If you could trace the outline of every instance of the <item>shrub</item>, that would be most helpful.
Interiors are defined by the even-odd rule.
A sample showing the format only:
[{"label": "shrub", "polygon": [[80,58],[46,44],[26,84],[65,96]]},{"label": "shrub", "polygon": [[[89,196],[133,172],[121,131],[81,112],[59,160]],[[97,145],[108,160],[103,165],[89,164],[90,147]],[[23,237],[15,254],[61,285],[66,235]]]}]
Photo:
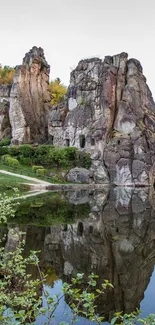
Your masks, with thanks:
[{"label": "shrub", "polygon": [[12,157],[16,156],[14,157],[19,157],[20,153],[20,150],[21,146],[12,146],[8,148],[8,151],[9,155],[14,156]]},{"label": "shrub", "polygon": [[24,158],[28,158],[33,157],[34,153],[34,149],[31,145],[27,144],[23,144],[25,145],[20,146],[20,150],[21,156],[22,154]]},{"label": "shrub", "polygon": [[20,155],[19,158],[21,163],[25,165],[31,165],[32,163],[32,162],[31,158],[27,157],[25,157],[22,155]]},{"label": "shrub", "polygon": [[8,153],[8,147],[0,147],[0,156],[5,155]]},{"label": "shrub", "polygon": [[3,147],[1,146],[6,146],[10,145],[10,141],[11,141],[10,137],[8,137],[4,138],[4,139],[0,141],[0,146]]},{"label": "shrub", "polygon": [[40,147],[39,145],[35,151],[34,158],[33,156],[33,161],[34,163],[43,165],[48,166],[50,164],[49,157],[49,155],[48,157],[50,151],[53,147],[49,145],[40,145]]},{"label": "shrub", "polygon": [[16,168],[16,167],[20,167],[18,166],[20,165],[18,160],[17,159],[10,156],[11,155],[5,154],[7,155],[3,155],[1,159],[2,163],[3,163],[8,166]]},{"label": "shrub", "polygon": [[68,165],[68,163],[66,155],[66,148],[62,148],[54,147],[50,152],[48,155],[48,160],[50,163],[50,165],[53,165],[59,168],[62,167],[67,167]]},{"label": "shrub", "polygon": [[76,158],[75,165],[79,167],[87,168],[89,169],[91,165],[91,159],[89,154],[84,152],[78,151],[76,155]]},{"label": "shrub", "polygon": [[42,166],[34,166],[36,165],[32,166],[32,171],[36,172],[37,169],[44,169],[44,167]]},{"label": "shrub", "polygon": [[75,147],[68,147],[66,148],[65,149],[65,153],[67,160],[71,162],[75,161],[77,152],[77,148]]},{"label": "shrub", "polygon": [[4,154],[6,155],[2,155],[1,160],[2,163],[5,163],[10,156],[9,154]]},{"label": "shrub", "polygon": [[47,172],[47,170],[43,168],[39,169],[36,170],[36,175],[39,176],[45,176]]},{"label": "shrub", "polygon": [[58,176],[56,175],[52,175],[50,178],[50,180],[54,183],[56,183],[60,181]]}]

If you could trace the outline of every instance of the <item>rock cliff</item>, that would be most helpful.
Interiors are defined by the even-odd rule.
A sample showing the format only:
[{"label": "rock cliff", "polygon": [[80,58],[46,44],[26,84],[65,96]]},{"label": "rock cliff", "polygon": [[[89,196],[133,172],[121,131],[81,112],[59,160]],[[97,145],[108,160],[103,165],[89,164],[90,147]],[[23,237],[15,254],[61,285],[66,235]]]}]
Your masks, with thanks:
[{"label": "rock cliff", "polygon": [[0,88],[0,140],[7,137],[7,136],[11,136],[11,131],[9,117],[9,113],[10,95],[10,90],[11,86],[7,85],[1,85]]},{"label": "rock cliff", "polygon": [[90,153],[92,158],[92,169],[94,176],[96,182],[109,182],[118,185],[145,185],[154,184],[154,173],[155,148],[154,144],[155,132],[155,104],[153,100],[152,95],[147,85],[140,62],[135,59],[128,59],[127,53],[123,53],[113,56],[108,56],[103,60],[95,58],[80,61],[76,69],[71,72],[70,82],[66,101],[51,111],[49,121],[49,133],[53,144],[64,146],[75,146]]},{"label": "rock cliff", "polygon": [[33,47],[30,52],[26,54],[23,60],[23,64],[20,66],[16,66],[15,73],[10,95],[10,108],[9,113],[12,130],[12,144],[31,143],[36,143],[34,142],[42,143],[46,142],[48,138],[48,126],[47,117],[51,99],[51,95],[49,87],[49,76],[50,68],[47,62],[46,62],[42,48]]}]

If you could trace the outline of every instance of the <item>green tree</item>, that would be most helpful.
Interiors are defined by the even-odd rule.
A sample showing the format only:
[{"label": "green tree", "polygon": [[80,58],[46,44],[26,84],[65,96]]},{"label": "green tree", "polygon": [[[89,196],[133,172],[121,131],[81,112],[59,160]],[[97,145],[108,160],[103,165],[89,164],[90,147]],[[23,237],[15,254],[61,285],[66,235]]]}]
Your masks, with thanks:
[{"label": "green tree", "polygon": [[5,66],[3,68],[1,64],[0,67],[0,85],[5,84],[12,84],[13,82],[13,78],[15,70],[13,67]]},{"label": "green tree", "polygon": [[58,104],[63,98],[67,91],[67,87],[60,82],[62,81],[58,78],[54,79],[56,80],[50,82],[50,88],[52,93],[52,97],[51,104],[54,105]]}]

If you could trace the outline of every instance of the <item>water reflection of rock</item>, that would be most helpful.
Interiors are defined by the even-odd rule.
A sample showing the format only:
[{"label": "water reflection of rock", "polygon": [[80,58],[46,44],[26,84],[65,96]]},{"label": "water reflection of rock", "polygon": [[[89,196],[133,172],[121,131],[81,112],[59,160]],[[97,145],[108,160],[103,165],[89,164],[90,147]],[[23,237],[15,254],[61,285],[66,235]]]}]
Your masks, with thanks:
[{"label": "water reflection of rock", "polygon": [[[24,239],[26,240],[25,255],[31,250],[41,250],[40,258],[41,262],[41,268],[46,270],[46,265],[55,267],[57,274],[62,278],[69,281],[71,276],[76,274],[76,272],[84,272],[86,277],[92,272],[99,274],[99,284],[103,283],[104,279],[108,279],[114,284],[114,290],[106,293],[97,302],[98,308],[98,312],[106,315],[106,320],[110,319],[114,311],[119,310],[127,312],[133,311],[137,307],[143,298],[144,292],[149,282],[155,263],[155,216],[153,195],[150,196],[149,189],[139,189],[135,190],[127,188],[114,188],[112,189],[94,193],[91,191],[70,192],[66,194],[68,201],[73,205],[81,204],[81,208],[89,201],[91,209],[87,219],[83,219],[82,214],[80,220],[78,212],[76,223],[59,225],[51,227],[21,226],[13,226],[9,225],[8,229],[2,230],[0,236],[8,232],[8,235],[5,247],[6,251],[15,249],[18,243],[18,237],[13,241],[11,228],[18,234],[21,231],[25,231]],[[28,270],[34,277],[38,277],[36,269],[31,268]]]},{"label": "water reflection of rock", "polygon": [[[70,275],[75,275],[76,272],[84,272],[86,276],[93,271],[94,273],[98,274],[100,278],[99,283],[103,283],[104,279],[108,279],[114,284],[114,290],[108,292],[98,300],[98,312],[106,314],[106,319],[110,319],[114,311],[118,310],[122,310],[126,312],[131,312],[138,306],[143,297],[144,292],[149,282],[155,262],[155,213],[149,200],[149,189],[145,189],[137,190],[120,188],[118,189],[112,189],[107,200],[107,193],[96,193],[94,197],[92,196],[90,200],[91,208],[91,212],[88,219],[80,220],[74,224],[70,225],[60,225],[50,228],[50,233],[46,235],[44,246],[45,251],[44,254],[45,261],[54,265],[61,278],[65,276],[69,279]],[[75,193],[72,193],[69,199],[76,204]],[[80,196],[78,193],[78,202]]]}]

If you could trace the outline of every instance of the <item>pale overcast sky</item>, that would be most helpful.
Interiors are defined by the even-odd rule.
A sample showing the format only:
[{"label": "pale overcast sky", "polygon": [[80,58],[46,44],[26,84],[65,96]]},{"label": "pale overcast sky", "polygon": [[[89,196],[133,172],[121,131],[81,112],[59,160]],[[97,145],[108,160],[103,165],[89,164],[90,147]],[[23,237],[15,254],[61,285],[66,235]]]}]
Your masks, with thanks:
[{"label": "pale overcast sky", "polygon": [[123,51],[128,53],[130,57],[134,57],[141,61],[148,83],[155,98],[155,84],[154,80],[155,70],[155,0],[89,0],[4,0],[0,0],[0,64],[14,66],[21,63],[25,54],[33,45],[40,46],[44,49],[46,58],[51,67],[51,79],[58,77],[68,86],[71,68],[75,67],[80,59],[95,56],[102,58],[106,55],[113,55]]}]

